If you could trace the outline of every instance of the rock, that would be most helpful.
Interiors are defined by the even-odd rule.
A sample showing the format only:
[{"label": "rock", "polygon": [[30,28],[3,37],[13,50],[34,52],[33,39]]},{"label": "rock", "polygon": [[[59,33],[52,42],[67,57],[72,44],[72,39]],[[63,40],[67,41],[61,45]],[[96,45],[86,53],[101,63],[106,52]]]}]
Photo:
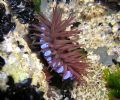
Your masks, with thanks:
[{"label": "rock", "polygon": [[107,48],[105,47],[99,47],[98,49],[94,51],[95,53],[96,54],[100,56],[100,58],[99,62],[105,65],[106,66],[112,65],[113,63],[113,61],[112,60],[117,58],[117,55],[108,55],[107,50]]}]

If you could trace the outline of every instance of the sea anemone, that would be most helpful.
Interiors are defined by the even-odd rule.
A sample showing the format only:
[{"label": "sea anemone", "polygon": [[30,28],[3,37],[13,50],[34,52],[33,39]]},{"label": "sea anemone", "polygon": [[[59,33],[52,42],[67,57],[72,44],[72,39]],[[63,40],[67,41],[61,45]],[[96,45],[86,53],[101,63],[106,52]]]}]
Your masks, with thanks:
[{"label": "sea anemone", "polygon": [[80,31],[76,29],[69,31],[66,30],[67,27],[73,24],[74,17],[70,16],[68,19],[62,20],[62,9],[60,9],[57,5],[53,10],[52,20],[51,21],[47,19],[44,15],[40,14],[42,15],[36,17],[39,21],[39,23],[37,24],[32,24],[30,27],[30,31],[33,32],[32,36],[35,37],[36,40],[39,40],[39,42],[33,42],[33,45],[39,45],[41,49],[40,51],[43,53],[44,57],[44,58],[48,63],[48,68],[50,67],[56,72],[60,75],[62,76],[63,80],[70,79],[74,79],[81,80],[82,74],[84,74],[86,73],[86,69],[88,66],[86,62],[85,61],[84,56],[80,53],[80,49],[81,45],[78,44],[75,40],[71,39],[71,37],[75,37]]}]

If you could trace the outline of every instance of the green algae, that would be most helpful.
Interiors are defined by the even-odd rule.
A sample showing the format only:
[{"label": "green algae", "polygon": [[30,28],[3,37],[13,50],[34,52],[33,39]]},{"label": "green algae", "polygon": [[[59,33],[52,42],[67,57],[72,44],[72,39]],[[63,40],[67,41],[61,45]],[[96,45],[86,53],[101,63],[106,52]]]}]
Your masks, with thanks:
[{"label": "green algae", "polygon": [[40,13],[40,10],[41,0],[33,0],[35,7],[36,12],[39,13]]},{"label": "green algae", "polygon": [[120,99],[120,69],[119,66],[115,72],[110,72],[110,70],[109,69],[105,69],[104,72],[104,77],[107,83],[106,85],[109,90],[109,94],[108,95],[110,100],[112,100],[116,98],[116,99]]}]

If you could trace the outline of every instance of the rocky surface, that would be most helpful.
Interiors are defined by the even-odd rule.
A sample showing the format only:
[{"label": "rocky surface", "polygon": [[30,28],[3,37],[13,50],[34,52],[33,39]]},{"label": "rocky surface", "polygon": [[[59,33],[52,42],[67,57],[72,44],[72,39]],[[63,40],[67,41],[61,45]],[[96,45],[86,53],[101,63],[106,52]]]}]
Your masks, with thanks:
[{"label": "rocky surface", "polygon": [[[31,78],[32,80],[31,84],[36,86],[39,85],[39,86],[38,90],[42,91],[46,94],[43,96],[47,99],[46,93],[47,93],[48,88],[47,88],[48,86],[46,81],[46,77],[43,71],[42,72],[43,66],[43,65],[37,57],[36,54],[32,53],[25,39],[25,37],[28,33],[28,25],[26,24],[21,24],[15,16],[12,19],[14,23],[15,21],[16,27],[13,31],[9,31],[7,35],[4,36],[4,42],[3,40],[0,44],[0,58],[1,56],[0,63],[1,63],[0,68],[1,68],[0,73],[0,89],[4,90],[8,87],[6,83],[8,80],[7,76],[12,76],[16,84],[21,82],[25,80],[26,79]],[[3,1],[0,1],[6,6],[7,12],[9,12],[7,4]],[[4,58],[4,63],[3,61]]]},{"label": "rocky surface", "polygon": [[[48,88],[47,82],[45,81],[46,77],[43,71],[42,72],[43,66],[43,65],[40,60],[36,56],[36,54],[32,53],[25,39],[25,37],[28,33],[27,26],[29,25],[25,24],[20,24],[20,22],[14,16],[12,20],[16,23],[16,27],[14,31],[10,31],[7,36],[6,34],[4,37],[4,41],[0,43],[0,77],[0,87],[2,90],[6,90],[7,86],[6,84],[7,80],[7,76],[10,75],[14,78],[15,83],[17,83],[21,82],[26,79],[31,78],[32,78],[32,80],[31,84],[34,85],[40,85],[39,90],[46,92],[44,96],[47,100],[47,95],[46,97],[47,92],[48,92],[50,100],[62,100],[63,97],[64,99],[65,100],[69,100],[70,97],[71,99],[72,100],[109,100],[108,97],[108,91],[106,87],[105,86],[105,81],[103,78],[103,71],[105,68],[109,68],[111,70],[115,70],[115,62],[113,62],[113,58],[115,61],[120,62],[120,11],[111,9],[107,6],[100,3],[94,3],[95,0],[72,0],[68,3],[65,2],[68,0],[63,0],[63,2],[59,2],[59,6],[62,8],[64,13],[63,18],[64,19],[71,15],[75,16],[75,18],[73,26],[69,27],[69,29],[73,28],[73,29],[77,28],[81,30],[80,35],[79,33],[77,38],[76,36],[76,41],[77,41],[81,44],[83,44],[83,48],[86,49],[89,66],[88,72],[86,77],[84,76],[86,83],[80,84],[79,86],[77,82],[74,83],[74,85],[73,90],[68,91],[64,89],[62,93],[60,90],[53,86]],[[55,0],[54,1],[50,0],[48,4],[47,0],[46,0],[42,3],[42,12],[50,19],[51,19],[50,14],[51,16],[52,9],[56,4]],[[6,2],[0,1],[5,4],[7,11],[8,13],[9,11]]]}]

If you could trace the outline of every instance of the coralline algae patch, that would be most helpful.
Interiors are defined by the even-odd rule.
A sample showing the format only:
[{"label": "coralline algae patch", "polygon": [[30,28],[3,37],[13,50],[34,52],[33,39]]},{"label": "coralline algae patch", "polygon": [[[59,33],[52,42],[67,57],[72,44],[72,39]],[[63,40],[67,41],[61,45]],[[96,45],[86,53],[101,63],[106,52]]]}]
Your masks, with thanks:
[{"label": "coralline algae patch", "polygon": [[25,80],[25,79],[32,78],[32,80],[31,84],[36,86],[39,85],[39,90],[45,92],[44,98],[45,97],[47,99],[46,93],[48,88],[45,75],[43,71],[42,70],[43,65],[42,64],[38,58],[37,58],[36,54],[33,54],[29,48],[25,40],[24,41],[24,37],[27,33],[28,35],[27,28],[27,23],[26,25],[20,24],[18,20],[14,19],[16,26],[15,30],[11,32],[9,32],[9,34],[5,36],[4,37],[5,40],[4,41],[0,43],[0,56],[5,60],[5,64],[0,71],[0,88],[5,91],[7,79],[7,76],[12,76],[15,82],[15,83],[19,83]]}]

